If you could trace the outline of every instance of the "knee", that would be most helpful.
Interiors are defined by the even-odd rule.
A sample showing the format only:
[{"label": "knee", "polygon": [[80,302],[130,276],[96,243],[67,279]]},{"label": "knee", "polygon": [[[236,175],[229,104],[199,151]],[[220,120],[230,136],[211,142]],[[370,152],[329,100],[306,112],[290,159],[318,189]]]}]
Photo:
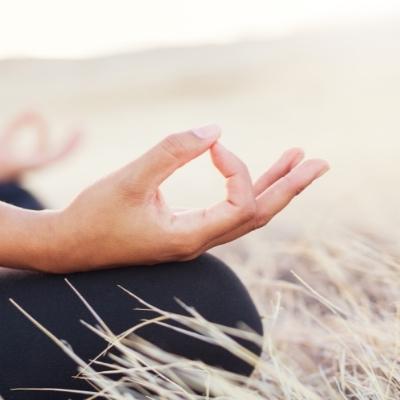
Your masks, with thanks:
[{"label": "knee", "polygon": [[[263,335],[263,329],[261,319],[257,309],[247,289],[233,271],[224,262],[213,256],[206,253],[196,259],[181,265],[177,274],[177,278],[180,283],[180,289],[175,291],[175,296],[198,311],[208,321],[237,329],[242,323],[261,336]],[[227,370],[249,376],[255,368],[225,350],[216,346],[211,347],[201,343],[192,344],[192,347],[187,344],[184,353],[191,358],[198,358],[210,365],[215,365]],[[240,345],[245,347],[258,357],[261,355],[261,347],[250,341],[234,338]],[[169,279],[173,279],[171,274]]]},{"label": "knee", "polygon": [[261,320],[257,309],[247,289],[232,269],[219,259],[210,254],[206,253],[199,257],[196,261],[197,270],[194,291],[200,296],[202,296],[202,301],[198,303],[199,310],[203,309],[209,320],[228,326],[237,326],[240,321],[262,336],[263,330]]},{"label": "knee", "polygon": [[[96,303],[99,288],[104,286],[103,295],[95,308],[107,314],[114,328],[120,331],[124,330],[132,326],[132,307],[141,306],[134,300],[126,302],[122,294],[109,289],[110,284],[120,284],[149,303],[166,311],[184,314],[186,313],[175,300],[177,298],[187,305],[194,308],[203,317],[208,321],[230,327],[237,328],[241,322],[257,333],[262,336],[263,330],[260,316],[246,288],[237,276],[224,262],[213,256],[206,253],[195,259],[187,262],[175,262],[148,267],[140,266],[125,269],[111,270],[91,274],[90,285],[86,286],[86,291],[88,295],[89,286],[93,288],[93,296],[89,296]],[[222,348],[202,342],[171,330],[157,326],[149,326],[140,330],[139,334],[149,341],[170,352],[181,355],[190,359],[199,359],[210,365],[219,366],[227,370],[245,375],[250,375],[254,368]],[[234,338],[238,342],[257,356],[261,355],[261,347],[252,342]],[[145,317],[146,315],[139,317],[136,313],[135,318]],[[102,307],[107,303],[107,308]]]},{"label": "knee", "polygon": [[[263,330],[260,316],[246,288],[237,276],[224,262],[207,253],[189,262],[173,262],[150,267],[146,266],[99,271],[95,273],[81,274],[78,285],[97,311],[110,322],[113,329],[120,332],[131,327],[147,315],[132,312],[132,307],[142,307],[133,298],[129,302],[119,290],[112,290],[111,286],[119,284],[152,305],[166,311],[184,314],[186,313],[175,300],[177,298],[187,305],[194,308],[202,317],[211,322],[230,327],[236,328],[243,324],[262,336]],[[199,359],[210,365],[219,366],[227,370],[249,376],[254,368],[222,348],[208,344],[160,326],[148,326],[137,332],[146,339],[167,351],[192,359]],[[233,338],[257,356],[261,354],[261,347],[247,340]],[[100,289],[102,296],[97,296]]]}]

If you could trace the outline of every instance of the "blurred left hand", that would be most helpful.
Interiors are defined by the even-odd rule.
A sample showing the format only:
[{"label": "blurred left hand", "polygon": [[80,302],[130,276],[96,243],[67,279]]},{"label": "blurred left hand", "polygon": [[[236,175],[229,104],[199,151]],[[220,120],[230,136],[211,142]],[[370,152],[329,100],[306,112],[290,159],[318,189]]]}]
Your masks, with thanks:
[{"label": "blurred left hand", "polygon": [[[19,180],[25,173],[34,170],[45,167],[64,158],[77,148],[81,138],[81,133],[78,131],[72,131],[61,146],[54,150],[49,148],[49,131],[47,123],[41,115],[35,112],[24,112],[19,115],[7,125],[0,137],[0,182]],[[31,128],[36,137],[36,143],[28,155],[23,156],[15,154],[13,147],[13,143],[24,128]]]}]

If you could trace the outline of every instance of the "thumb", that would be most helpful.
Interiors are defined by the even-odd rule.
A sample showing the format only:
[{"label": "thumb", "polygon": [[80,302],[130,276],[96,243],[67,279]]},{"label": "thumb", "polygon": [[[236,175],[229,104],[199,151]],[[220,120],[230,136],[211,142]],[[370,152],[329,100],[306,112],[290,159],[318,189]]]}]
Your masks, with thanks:
[{"label": "thumb", "polygon": [[171,134],[166,137],[159,143],[144,154],[128,166],[128,176],[132,179],[131,183],[140,187],[145,187],[151,190],[157,189],[163,181],[169,177],[174,171],[205,152],[217,141],[221,134],[221,130],[219,126],[213,124],[178,133]]}]

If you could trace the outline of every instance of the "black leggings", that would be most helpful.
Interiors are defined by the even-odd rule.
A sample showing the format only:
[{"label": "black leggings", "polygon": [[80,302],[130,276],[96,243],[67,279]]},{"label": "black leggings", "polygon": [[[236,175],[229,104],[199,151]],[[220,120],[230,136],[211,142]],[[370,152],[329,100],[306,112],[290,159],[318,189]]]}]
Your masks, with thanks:
[{"label": "black leggings", "polygon": [[[149,312],[133,309],[142,306],[116,286],[121,285],[148,302],[167,311],[184,312],[173,298],[177,297],[197,310],[208,320],[229,326],[236,326],[240,320],[262,335],[262,327],[259,315],[246,289],[229,267],[213,256],[205,254],[194,260],[182,263],[175,262],[153,266],[140,266],[61,275],[56,275],[0,268],[0,394],[5,400],[40,399],[82,399],[81,395],[50,392],[9,391],[13,387],[43,387],[93,390],[83,380],[71,378],[78,371],[75,363],[11,304],[8,298],[12,298],[36,319],[59,338],[66,340],[80,357],[87,361],[93,358],[105,348],[105,343],[81,324],[80,319],[95,325],[94,318],[63,280],[66,276],[105,321],[114,333],[118,334],[138,323],[141,319],[149,317]],[[203,361],[247,376],[252,372],[252,368],[226,351],[216,346],[202,342],[160,326],[152,325],[139,330],[138,334],[167,351]],[[37,209],[42,207],[39,201],[16,184],[0,184],[0,199],[22,207]],[[253,344],[243,340],[240,343],[259,355],[261,350]]]}]

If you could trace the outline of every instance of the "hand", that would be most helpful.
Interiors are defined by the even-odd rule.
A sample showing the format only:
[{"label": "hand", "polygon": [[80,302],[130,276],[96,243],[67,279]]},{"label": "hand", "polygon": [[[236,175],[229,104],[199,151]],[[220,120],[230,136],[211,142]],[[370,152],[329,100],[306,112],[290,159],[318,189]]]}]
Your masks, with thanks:
[{"label": "hand", "polygon": [[[246,165],[219,142],[220,131],[217,126],[211,125],[199,129],[171,135],[136,160],[97,182],[85,190],[63,211],[53,214],[52,228],[54,240],[46,261],[40,268],[53,272],[68,272],[94,269],[113,266],[144,264],[148,265],[171,261],[183,261],[192,259],[214,246],[228,242],[265,225],[299,193],[314,180],[328,170],[329,166],[325,161],[317,159],[306,161],[298,165],[303,157],[302,149],[290,149],[253,185]],[[205,209],[197,210],[173,211],[166,204],[159,187],[174,171],[209,150],[215,166],[227,180],[227,199]]]},{"label": "hand", "polygon": [[[49,150],[49,137],[48,126],[42,116],[34,112],[26,112],[21,114],[16,118],[5,128],[3,133],[0,137],[0,181],[10,181],[20,179],[22,175],[29,171],[44,167],[49,165],[64,158],[74,150],[79,143],[81,135],[78,131],[71,132],[66,141],[56,150]],[[14,153],[13,144],[17,136],[21,133],[23,128],[32,128],[33,132],[36,136],[36,144],[30,153],[22,157]]]}]

